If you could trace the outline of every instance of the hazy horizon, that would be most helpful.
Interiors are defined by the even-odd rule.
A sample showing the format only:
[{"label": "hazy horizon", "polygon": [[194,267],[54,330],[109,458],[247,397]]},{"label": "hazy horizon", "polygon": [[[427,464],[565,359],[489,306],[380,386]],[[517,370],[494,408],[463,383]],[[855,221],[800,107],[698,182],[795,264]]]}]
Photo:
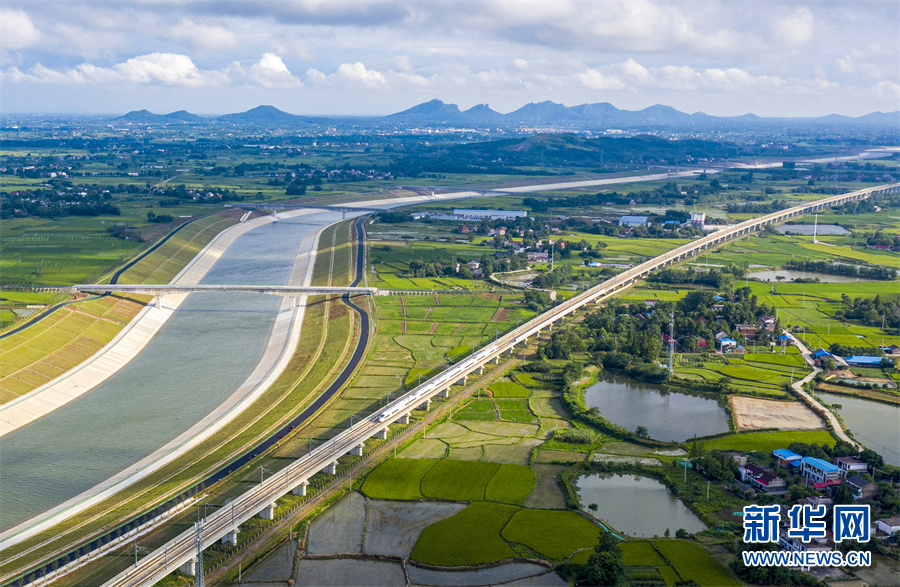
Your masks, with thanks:
[{"label": "hazy horizon", "polygon": [[464,109],[486,102],[499,112],[510,112],[527,103],[549,100],[570,105],[605,102],[630,111],[662,103],[685,113],[701,111],[713,116],[812,117],[833,114],[852,116],[900,110],[900,51],[896,35],[900,19],[900,5],[893,0],[852,3],[769,1],[737,4],[723,1],[613,0],[602,2],[504,0],[474,3],[410,0],[205,2],[188,0],[36,2],[7,0],[0,9],[0,77],[4,112],[22,113],[109,114],[144,109],[159,113],[183,110],[214,115],[244,111],[267,103],[287,112],[316,116],[378,116],[401,111],[437,96]]}]

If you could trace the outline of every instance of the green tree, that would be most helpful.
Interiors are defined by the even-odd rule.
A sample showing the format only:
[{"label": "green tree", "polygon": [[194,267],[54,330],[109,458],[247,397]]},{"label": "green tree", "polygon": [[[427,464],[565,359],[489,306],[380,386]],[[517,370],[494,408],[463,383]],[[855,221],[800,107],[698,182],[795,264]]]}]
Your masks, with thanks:
[{"label": "green tree", "polygon": [[834,503],[837,505],[849,505],[855,502],[852,491],[846,481],[842,481],[840,485],[837,489],[834,496]]},{"label": "green tree", "polygon": [[625,573],[625,568],[620,555],[610,551],[590,555],[586,567],[586,573],[588,582],[592,585],[601,586],[615,586],[621,584]]}]

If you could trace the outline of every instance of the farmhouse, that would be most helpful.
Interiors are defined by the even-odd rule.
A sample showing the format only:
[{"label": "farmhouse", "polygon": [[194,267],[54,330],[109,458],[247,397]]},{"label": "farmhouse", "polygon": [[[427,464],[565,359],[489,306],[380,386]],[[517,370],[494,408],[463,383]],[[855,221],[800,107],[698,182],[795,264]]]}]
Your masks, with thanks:
[{"label": "farmhouse", "polygon": [[889,536],[900,533],[900,516],[894,516],[894,517],[878,520],[876,522],[877,530]]},{"label": "farmhouse", "polygon": [[752,339],[755,338],[758,330],[757,326],[747,323],[741,323],[735,325],[735,329],[743,336],[748,339]]},{"label": "farmhouse", "polygon": [[759,490],[768,493],[783,491],[787,488],[785,480],[780,478],[773,474],[752,463],[747,464],[739,467],[739,471],[742,481]]},{"label": "farmhouse", "polygon": [[871,500],[876,494],[878,489],[876,484],[873,483],[856,475],[852,475],[846,479],[846,483],[850,488],[856,500]]},{"label": "farmhouse", "polygon": [[787,449],[778,449],[773,452],[779,467],[786,467],[791,466],[793,462],[798,462],[802,460],[802,456],[795,453]]},{"label": "farmhouse", "polygon": [[837,457],[835,460],[837,465],[844,471],[844,476],[847,476],[859,473],[865,473],[867,470],[867,463],[856,457]]},{"label": "farmhouse", "polygon": [[843,475],[843,471],[837,466],[818,458],[806,456],[801,459],[801,475],[815,482],[824,484],[829,481],[839,481]]},{"label": "farmhouse", "polygon": [[776,320],[772,316],[764,315],[757,318],[757,324],[760,329],[766,330],[770,332],[774,332],[775,328]]}]

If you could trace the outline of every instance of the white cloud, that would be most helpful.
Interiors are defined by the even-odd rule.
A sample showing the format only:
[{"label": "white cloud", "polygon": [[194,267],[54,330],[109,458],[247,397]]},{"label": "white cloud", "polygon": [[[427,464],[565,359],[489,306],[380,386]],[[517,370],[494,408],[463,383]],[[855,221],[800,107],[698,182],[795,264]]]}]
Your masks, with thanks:
[{"label": "white cloud", "polygon": [[59,84],[92,82],[104,85],[123,84],[177,86],[197,88],[221,84],[227,81],[227,76],[224,72],[200,70],[187,55],[167,53],[152,53],[132,58],[111,67],[100,67],[86,62],[74,68],[61,71],[47,68],[40,64],[33,66],[26,74],[13,67],[7,72],[14,81],[27,81]]},{"label": "white cloud", "polygon": [[282,87],[297,87],[302,85],[301,81],[292,75],[279,55],[272,53],[264,53],[261,58],[260,61],[250,67],[248,71],[249,78],[265,88]]},{"label": "white cloud", "polygon": [[238,37],[233,31],[218,25],[199,24],[190,19],[185,18],[169,32],[168,38],[185,43],[205,51],[215,51],[234,48],[238,46]]},{"label": "white cloud", "polygon": [[352,64],[343,64],[338,67],[336,74],[337,77],[350,82],[357,82],[368,87],[373,87],[384,86],[387,82],[383,74],[377,71],[367,69],[362,62],[357,62]]},{"label": "white cloud", "polygon": [[22,10],[15,10],[4,7],[0,7],[0,46],[4,49],[21,49],[33,45],[39,41],[42,36],[40,32],[34,25],[28,14]]},{"label": "white cloud", "polygon": [[311,83],[318,84],[337,85],[347,87],[384,88],[387,84],[387,79],[380,71],[368,69],[362,62],[341,64],[333,74],[325,74],[319,70],[312,68],[307,71],[307,76]]},{"label": "white cloud", "polygon": [[721,92],[744,91],[762,87],[777,88],[785,84],[781,78],[767,76],[754,76],[744,70],[736,68],[707,68],[699,69],[684,65],[668,65],[657,67],[646,67],[631,58],[624,62],[596,68],[591,68],[577,74],[579,81],[586,87],[597,90],[664,90],[688,92]]},{"label": "white cloud", "polygon": [[780,38],[787,40],[790,44],[801,45],[810,41],[813,37],[815,32],[814,19],[813,13],[806,6],[799,6],[792,11],[787,13],[782,13],[775,16],[774,27],[776,35]]},{"label": "white cloud", "polygon": [[577,74],[578,78],[585,87],[595,90],[622,90],[627,87],[620,79],[614,76],[606,75],[595,69],[589,69],[588,71]]},{"label": "white cloud", "polygon": [[875,85],[874,90],[876,94],[879,98],[889,98],[900,99],[900,85],[894,82],[882,81]]}]

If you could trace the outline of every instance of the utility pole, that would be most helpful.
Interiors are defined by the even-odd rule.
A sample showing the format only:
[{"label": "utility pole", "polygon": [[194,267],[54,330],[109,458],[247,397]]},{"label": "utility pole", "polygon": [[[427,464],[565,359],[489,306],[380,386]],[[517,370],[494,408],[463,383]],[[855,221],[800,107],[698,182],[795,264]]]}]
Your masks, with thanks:
[{"label": "utility pole", "polygon": [[670,374],[674,373],[673,359],[674,347],[674,312],[670,312],[670,327],[668,357],[668,369]]},{"label": "utility pole", "polygon": [[203,522],[196,522],[196,552],[195,575],[195,587],[205,587],[203,564],[203,542],[202,538]]}]

